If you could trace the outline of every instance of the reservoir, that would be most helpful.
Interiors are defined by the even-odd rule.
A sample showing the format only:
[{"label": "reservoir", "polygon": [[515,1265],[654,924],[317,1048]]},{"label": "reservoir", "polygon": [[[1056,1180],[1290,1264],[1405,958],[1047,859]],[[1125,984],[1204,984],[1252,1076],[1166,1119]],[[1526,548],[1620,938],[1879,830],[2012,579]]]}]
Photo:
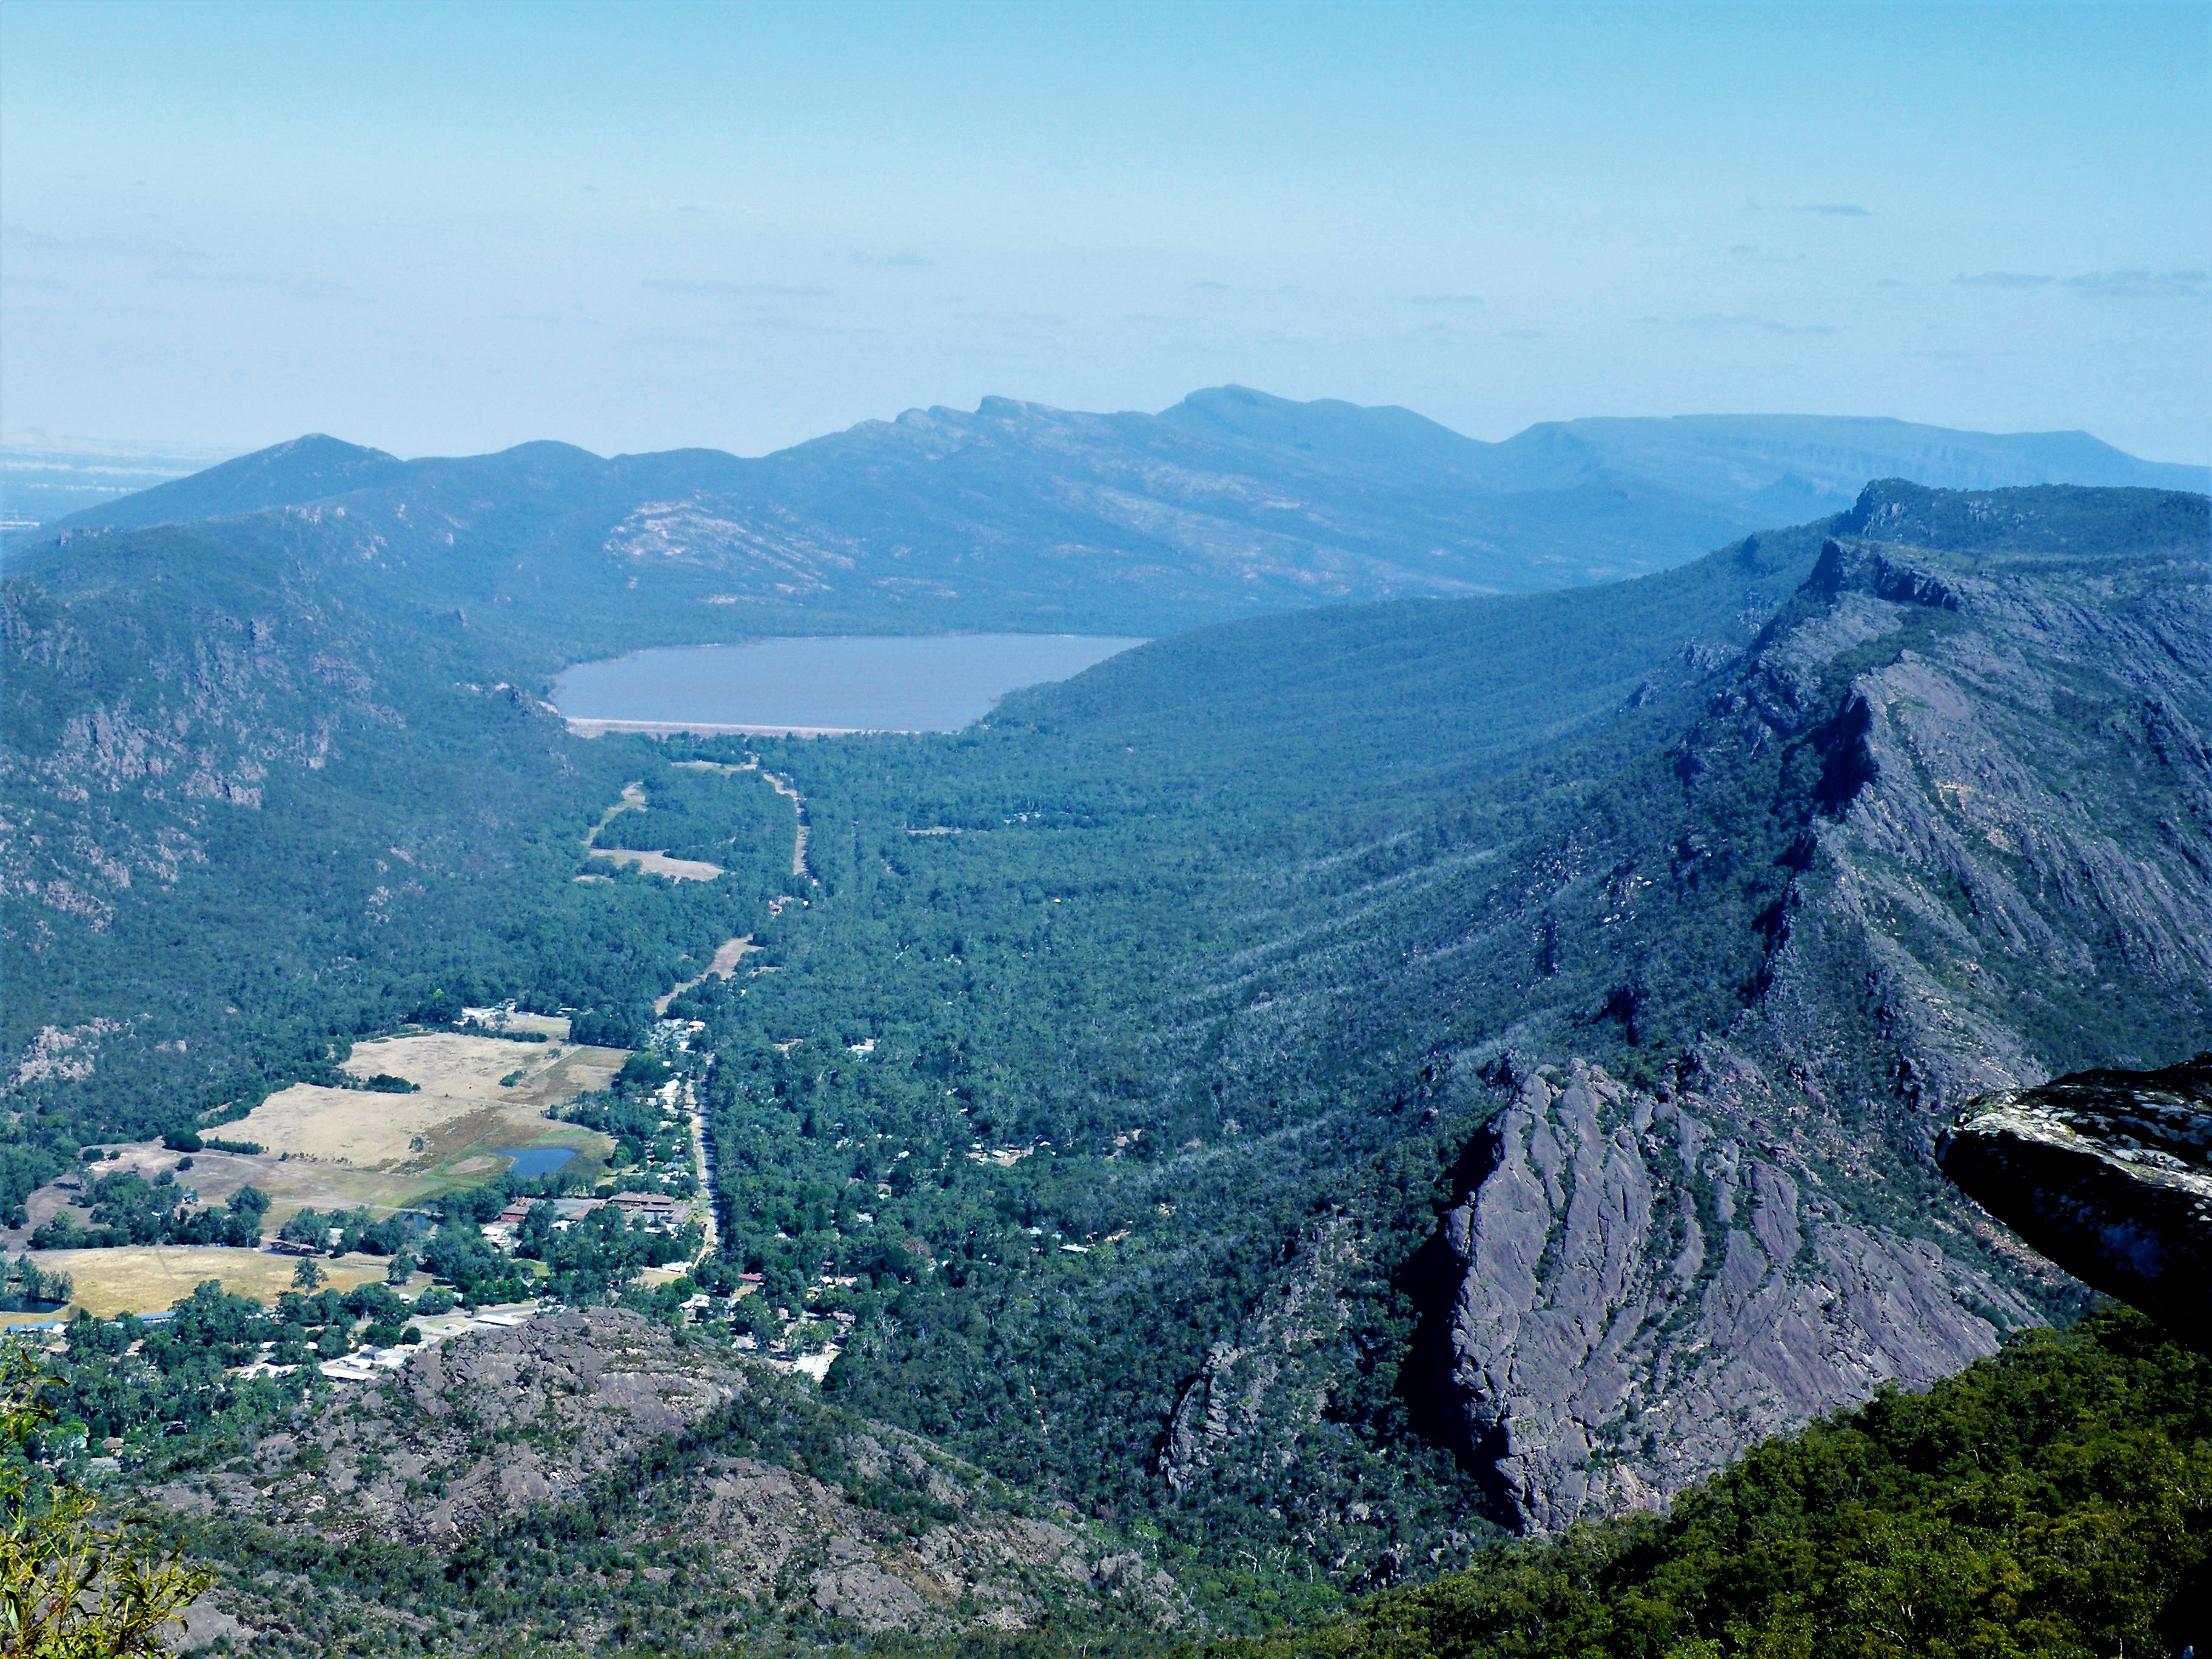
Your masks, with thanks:
[{"label": "reservoir", "polygon": [[556,680],[553,702],[576,730],[716,730],[822,734],[862,731],[955,731],[984,716],[1000,696],[1023,687],[1066,678],[1143,641],[1138,638],[1060,635],[978,634],[938,636],[781,638],[723,646],[655,649],[570,668]]}]

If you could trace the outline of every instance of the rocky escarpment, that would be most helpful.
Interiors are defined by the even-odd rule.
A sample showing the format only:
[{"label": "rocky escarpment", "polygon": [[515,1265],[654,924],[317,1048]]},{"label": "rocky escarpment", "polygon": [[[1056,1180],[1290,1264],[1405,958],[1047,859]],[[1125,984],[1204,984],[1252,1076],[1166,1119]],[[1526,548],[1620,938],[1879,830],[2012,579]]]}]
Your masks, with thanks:
[{"label": "rocky escarpment", "polygon": [[[1682,1091],[1643,1097],[1592,1073],[1531,1079],[1486,1133],[1480,1181],[1448,1228],[1467,1274],[1455,1322],[1455,1370],[1471,1447],[1520,1521],[1537,1528],[1650,1502],[1713,1469],[1752,1442],[1893,1383],[1926,1384],[1991,1349],[2002,1328],[2035,1319],[2021,1293],[2067,1293],[2049,1267],[1925,1181],[1940,1123],[1974,1093],[2010,1088],[2014,1103],[2082,1055],[2166,1054],[2205,1030],[2212,953],[2212,647],[2200,538],[2203,505],[2103,501],[2088,519],[2070,501],[1951,499],[1875,486],[1848,528],[1899,539],[1831,538],[1806,586],[1677,750],[1682,807],[1671,820],[1651,801],[1670,863],[1630,848],[1608,891],[1608,931],[1674,883],[1710,881],[1732,857],[1789,873],[1753,927],[1767,945],[1723,1046],[1694,1044]],[[2084,1243],[2046,1252],[2063,1266],[2134,1249],[2109,1229],[2090,1247],[2094,1203],[2049,1174],[2034,1243],[2070,1205]],[[1623,979],[1627,1036],[1644,1042],[1673,940],[1662,934]],[[2130,1163],[2178,1195],[2188,1153],[2136,1123]],[[2036,1135],[2007,1143],[2014,1180],[2057,1138],[2047,1112]]]},{"label": "rocky escarpment", "polygon": [[2039,1087],[2002,1091],[1978,1099],[1962,1112],[1940,1152],[1943,1168],[1963,1188],[2042,1252],[2090,1284],[2151,1313],[2198,1346],[2212,1344],[2212,1052],[2153,1073],[2098,1070],[2068,1075]]},{"label": "rocky escarpment", "polygon": [[[1743,691],[1748,705],[1795,705],[1821,768],[1801,859],[1806,872],[1772,924],[1777,942],[1759,1012],[1764,1042],[1841,1079],[1856,1056],[1880,1056],[1901,1098],[1923,1109],[1923,1143],[1966,1097],[1995,1089],[2032,1086],[2085,1058],[2147,1063],[2207,1017],[2212,959],[2212,647],[2204,564],[2168,544],[2101,553],[2049,527],[2021,554],[1939,544],[1970,539],[1963,528],[1912,518],[1949,507],[1917,494],[1881,503],[1871,489],[1860,511],[1938,546],[1831,543],[1807,588],[1827,610],[1770,650]],[[1744,740],[1768,740],[1788,722],[1769,719]]]},{"label": "rocky escarpment", "polygon": [[1451,1324],[1451,1371],[1471,1455],[1492,1470],[1500,1500],[1524,1528],[1553,1531],[1584,1516],[1655,1505],[1763,1437],[1867,1396],[1886,1382],[1921,1387],[1995,1351],[2002,1329],[2039,1320],[2016,1295],[1923,1241],[1858,1222],[1762,1114],[1785,1110],[1751,1069],[1723,1055],[1712,1091],[1639,1092],[1582,1063],[1520,1079],[1516,1097],[1484,1130],[1474,1186],[1445,1218],[1444,1234],[1462,1274]]},{"label": "rocky escarpment", "polygon": [[[1349,1049],[1392,1041],[1449,1054],[1466,1075],[1511,1045],[1558,1062],[1599,1043],[1670,1088],[1644,1092],[1514,1063],[1516,1090],[1449,1201],[1458,1270],[1455,1358],[1414,1363],[1449,1395],[1455,1439],[1525,1527],[1646,1504],[1717,1468],[1747,1445],[1894,1382],[1924,1384],[1990,1351],[2001,1332],[2078,1300],[2082,1289],[1956,1195],[1934,1169],[1936,1133],[1968,1097],[2090,1064],[2155,1064],[2202,1046],[2212,1019],[2212,617],[2203,498],[2033,490],[1956,498],[1895,484],[1871,486],[1742,653],[1653,705],[1682,712],[1659,749],[1521,848],[1440,834],[1436,858],[1383,857],[1296,912],[1299,936],[1274,959],[1234,957],[1237,1056],[1255,1070],[1312,1030]],[[1260,1319],[1222,1342],[1167,1422],[1162,1470],[1180,1478],[1244,1434],[1262,1374],[1291,1375]]]},{"label": "rocky escarpment", "polygon": [[678,1342],[665,1328],[623,1309],[599,1308],[544,1316],[514,1329],[453,1339],[338,1407],[313,1411],[219,1470],[176,1478],[149,1494],[182,1516],[221,1520],[229,1539],[246,1540],[216,1599],[256,1629],[283,1618],[285,1590],[252,1540],[283,1540],[294,1557],[305,1538],[352,1553],[413,1549],[474,1563],[471,1572],[533,1580],[544,1540],[592,1540],[587,1562],[607,1621],[652,1603],[694,1632],[764,1619],[836,1633],[1020,1629],[1073,1610],[1104,1610],[1146,1626],[1174,1626],[1189,1615],[1173,1581],[1109,1533],[1070,1514],[1029,1504],[921,1439],[827,1407],[805,1386],[706,1341]]}]

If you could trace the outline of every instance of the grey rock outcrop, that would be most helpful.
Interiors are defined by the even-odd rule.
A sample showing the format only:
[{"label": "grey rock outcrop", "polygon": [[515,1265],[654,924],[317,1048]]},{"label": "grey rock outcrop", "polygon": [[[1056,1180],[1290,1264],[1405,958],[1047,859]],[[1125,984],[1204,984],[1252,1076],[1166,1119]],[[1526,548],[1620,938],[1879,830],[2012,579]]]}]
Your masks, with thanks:
[{"label": "grey rock outcrop", "polygon": [[2035,1248],[2087,1283],[2151,1313],[2190,1342],[2212,1347],[2212,1052],[2153,1073],[2100,1069],[2072,1074],[2037,1087],[2004,1091],[1978,1098],[1962,1112],[1940,1149],[1942,1168],[1966,1191]]},{"label": "grey rock outcrop", "polygon": [[[1169,1627],[1190,1617],[1174,1581],[1109,1533],[1066,1510],[1025,1503],[920,1437],[838,1411],[767,1367],[705,1342],[677,1343],[666,1329],[625,1309],[593,1308],[543,1316],[512,1330],[453,1338],[338,1408],[307,1413],[220,1473],[155,1487],[148,1495],[183,1514],[218,1515],[336,1545],[421,1547],[443,1556],[490,1543],[532,1510],[566,1504],[593,1507],[612,1540],[631,1549],[678,1548],[680,1569],[717,1604],[754,1618],[872,1632],[1022,1629],[1079,1607],[1146,1627]],[[658,1445],[690,1448],[666,1459],[653,1478],[655,1511],[629,1513],[621,1497],[635,1461]],[[231,1613],[263,1626],[282,1617],[282,1595],[268,1587],[230,1583],[222,1593]],[[606,1574],[609,1620],[635,1577],[664,1583],[674,1568],[657,1564]],[[793,1443],[770,1452],[744,1426],[804,1423]],[[888,1492],[932,1519],[878,1507]]]},{"label": "grey rock outcrop", "polygon": [[1853,1221],[1810,1168],[1758,1128],[1736,1101],[1759,1096],[1760,1079],[1733,1061],[1735,1100],[1668,1091],[1645,1096],[1577,1061],[1565,1078],[1531,1076],[1484,1132],[1483,1175],[1443,1224],[1463,1275],[1451,1326],[1452,1370],[1472,1453],[1494,1471],[1498,1496],[1524,1528],[1552,1532],[1583,1517],[1656,1505],[1763,1437],[1869,1395],[1881,1385],[1924,1386],[1996,1350],[2002,1328],[2039,1322],[2035,1311],[2009,1291],[1923,1242]]}]

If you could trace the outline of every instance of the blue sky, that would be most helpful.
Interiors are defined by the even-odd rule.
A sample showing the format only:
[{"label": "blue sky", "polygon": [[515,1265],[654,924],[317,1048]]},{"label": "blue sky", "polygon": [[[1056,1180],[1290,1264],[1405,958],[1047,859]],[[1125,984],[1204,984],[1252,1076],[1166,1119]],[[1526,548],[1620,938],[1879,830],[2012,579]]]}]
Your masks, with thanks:
[{"label": "blue sky", "polygon": [[753,453],[906,407],[1007,395],[1076,408],[1159,408],[1209,383],[1407,405],[1481,438],[1576,415],[1761,410],[1877,414],[1998,431],[2079,427],[2155,459],[2212,459],[2212,6],[1778,4],[1737,8],[1206,5],[99,5],[14,0],[0,9],[0,423],[8,432],[247,448],[315,428],[405,453],[475,452],[552,436],[606,453],[705,444]]}]

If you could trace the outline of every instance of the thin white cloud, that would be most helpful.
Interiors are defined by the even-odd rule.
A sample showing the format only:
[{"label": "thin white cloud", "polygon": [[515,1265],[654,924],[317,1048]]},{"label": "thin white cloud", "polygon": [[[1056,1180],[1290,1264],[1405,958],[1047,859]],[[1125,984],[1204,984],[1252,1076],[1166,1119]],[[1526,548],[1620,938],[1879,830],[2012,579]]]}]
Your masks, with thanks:
[{"label": "thin white cloud", "polygon": [[1769,318],[1747,313],[1709,313],[1681,319],[1680,326],[1686,329],[1710,332],[1733,331],[1755,331],[1780,336],[1802,337],[1826,337],[1837,332],[1832,326],[1820,324],[1793,325]]},{"label": "thin white cloud", "polygon": [[1783,204],[1763,203],[1753,198],[1747,203],[1747,210],[1755,212],[1784,212],[1793,214],[1838,217],[1871,217],[1870,210],[1858,204],[1847,201],[1814,202]]},{"label": "thin white cloud", "polygon": [[2142,267],[2125,270],[2087,273],[2067,279],[2065,285],[2069,289],[2098,297],[2130,298],[2198,298],[2212,292],[2212,274],[2198,268],[2158,274]]},{"label": "thin white cloud", "polygon": [[815,298],[830,296],[831,290],[823,287],[727,281],[666,278],[646,278],[641,284],[647,289],[665,292],[751,297],[793,298]]}]

